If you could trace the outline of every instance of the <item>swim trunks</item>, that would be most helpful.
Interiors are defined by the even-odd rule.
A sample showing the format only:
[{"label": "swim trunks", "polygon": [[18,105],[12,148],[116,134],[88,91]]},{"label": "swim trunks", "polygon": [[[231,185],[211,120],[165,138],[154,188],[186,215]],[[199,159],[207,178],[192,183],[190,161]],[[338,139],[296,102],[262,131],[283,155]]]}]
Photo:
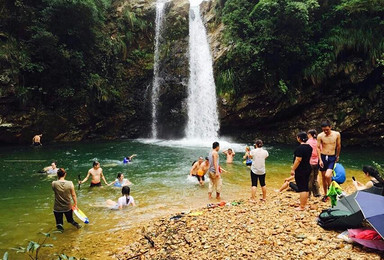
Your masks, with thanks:
[{"label": "swim trunks", "polygon": [[329,169],[333,169],[336,162],[336,156],[334,155],[325,155],[321,154],[321,159],[324,165],[322,166],[324,167],[320,167],[320,171],[325,171]]},{"label": "swim trunks", "polygon": [[201,170],[199,169],[197,173],[197,176],[204,176],[205,175],[203,170]]},{"label": "swim trunks", "polygon": [[92,183],[91,181],[90,187],[101,187],[101,182],[96,183]]},{"label": "swim trunks", "polygon": [[34,142],[33,145],[34,146],[40,146],[42,144],[38,142]]},{"label": "swim trunks", "polygon": [[202,176],[196,175],[192,175],[196,177],[199,182],[200,180],[200,176],[203,182],[204,180],[205,182],[205,177],[203,174]]}]

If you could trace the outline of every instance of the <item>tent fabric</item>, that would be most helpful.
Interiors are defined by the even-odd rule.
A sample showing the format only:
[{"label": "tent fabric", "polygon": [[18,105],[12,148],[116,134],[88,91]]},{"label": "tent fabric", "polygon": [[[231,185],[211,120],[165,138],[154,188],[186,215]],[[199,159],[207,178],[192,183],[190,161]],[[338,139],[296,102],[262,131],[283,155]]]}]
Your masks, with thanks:
[{"label": "tent fabric", "polygon": [[[319,225],[325,229],[336,230],[345,230],[351,228],[357,228],[361,227],[364,217],[359,206],[355,200],[355,195],[356,197],[357,191],[339,200],[336,206],[327,210],[336,210],[350,212],[344,216],[335,217],[332,222],[329,218],[326,222],[321,220],[320,215],[317,221],[318,225]],[[366,192],[376,194],[381,194],[382,188],[373,187],[368,189],[364,190]]]},{"label": "tent fabric", "polygon": [[361,237],[361,232],[366,232],[367,230],[371,230],[373,229],[362,228],[360,229],[348,229],[348,234],[350,239],[357,243],[370,248],[379,250],[384,251],[384,240],[374,240],[358,238]]},{"label": "tent fabric", "polygon": [[363,191],[359,191],[356,195],[355,198],[365,218],[378,233],[384,238],[384,196],[368,193]]}]

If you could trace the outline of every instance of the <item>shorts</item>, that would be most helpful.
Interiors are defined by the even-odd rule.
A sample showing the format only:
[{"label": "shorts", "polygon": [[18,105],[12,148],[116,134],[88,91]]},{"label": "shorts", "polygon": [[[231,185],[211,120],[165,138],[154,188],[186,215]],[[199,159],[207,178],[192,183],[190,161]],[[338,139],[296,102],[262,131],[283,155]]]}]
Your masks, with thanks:
[{"label": "shorts", "polygon": [[210,172],[209,173],[209,177],[210,181],[209,182],[208,193],[212,193],[215,189],[216,193],[221,193],[222,185],[222,179],[219,175],[219,178],[216,177],[216,173]]},{"label": "shorts", "polygon": [[266,186],[265,182],[265,178],[266,174],[265,173],[261,175],[258,175],[252,172],[252,170],[250,171],[252,186],[253,186],[257,187],[257,183],[259,178],[260,186],[262,187]]},{"label": "shorts", "polygon": [[325,171],[329,169],[333,169],[336,162],[336,157],[335,155],[329,156],[331,155],[325,155],[321,154],[321,159],[324,165],[322,166],[324,167],[320,167],[320,171],[324,172]]},{"label": "shorts", "polygon": [[200,181],[200,177],[201,177],[201,180],[204,181],[205,181],[205,176],[203,175],[201,176],[197,175],[193,175],[198,179],[196,180]]},{"label": "shorts", "polygon": [[197,173],[198,176],[204,176],[205,174],[205,172],[204,171],[199,169]]},{"label": "shorts", "polygon": [[309,182],[310,172],[312,171],[304,172],[297,172],[296,170],[295,175],[295,181],[297,185],[298,190],[296,191],[299,192],[309,192]]},{"label": "shorts", "polygon": [[101,187],[101,182],[96,183],[92,183],[91,181],[90,187]]},{"label": "shorts", "polygon": [[41,146],[41,143],[35,142],[34,141],[33,146]]}]

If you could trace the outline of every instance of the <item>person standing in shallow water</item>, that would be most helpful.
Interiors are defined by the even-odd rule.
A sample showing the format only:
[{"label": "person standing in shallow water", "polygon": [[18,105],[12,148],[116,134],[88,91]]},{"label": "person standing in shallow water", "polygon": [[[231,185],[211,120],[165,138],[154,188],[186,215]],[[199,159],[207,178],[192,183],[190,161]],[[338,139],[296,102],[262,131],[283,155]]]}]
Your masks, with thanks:
[{"label": "person standing in shallow water", "polygon": [[317,140],[317,151],[319,158],[319,163],[320,169],[322,176],[322,182],[324,194],[323,201],[327,201],[327,196],[326,196],[329,185],[330,186],[332,179],[332,174],[335,163],[339,161],[339,159],[341,148],[341,137],[339,132],[331,130],[331,126],[330,121],[326,120],[321,123],[321,127],[323,132],[318,135]]},{"label": "person standing in shallow water", "polygon": [[293,164],[291,167],[291,175],[295,177],[295,179],[298,189],[299,194],[300,192],[300,206],[295,209],[301,211],[305,210],[305,206],[306,206],[309,194],[309,187],[308,189],[309,178],[311,173],[311,169],[310,160],[312,153],[312,148],[309,144],[305,144],[308,139],[306,131],[298,133],[296,138],[300,145],[294,152],[294,157]]},{"label": "person standing in shallow water", "polygon": [[265,178],[266,174],[265,165],[265,160],[269,155],[267,151],[262,148],[263,144],[262,140],[256,140],[255,144],[255,148],[251,151],[249,156],[252,160],[251,170],[250,172],[252,185],[251,190],[251,197],[250,202],[256,203],[256,192],[257,184],[258,180],[259,180],[263,196],[261,200],[265,202],[266,200],[266,189]]},{"label": "person standing in shallow water", "polygon": [[101,185],[101,180],[102,178],[106,185],[108,185],[108,184],[103,174],[102,167],[101,169],[100,164],[98,161],[94,161],[93,164],[93,168],[92,168],[88,171],[87,175],[84,179],[84,180],[77,182],[80,184],[81,184],[87,181],[90,175],[92,178],[90,186],[91,187],[100,187]]},{"label": "person standing in shallow water", "polygon": [[229,148],[222,153],[225,154],[226,156],[226,163],[233,163],[233,159],[235,155],[235,152],[230,148]]},{"label": "person standing in shallow water", "polygon": [[41,142],[42,134],[38,134],[40,135],[35,135],[32,140],[32,145],[35,146],[41,146],[42,144]]},{"label": "person standing in shallow water", "polygon": [[308,139],[306,143],[310,145],[312,148],[312,153],[310,161],[311,168],[311,172],[309,180],[309,195],[310,197],[311,193],[316,197],[320,197],[321,196],[319,192],[319,184],[317,180],[318,176],[319,167],[318,163],[317,144],[317,131],[314,129],[309,129],[307,133]]},{"label": "person standing in shallow water", "polygon": [[215,189],[216,193],[216,198],[220,200],[220,195],[222,187],[222,179],[220,175],[219,166],[219,156],[218,152],[220,149],[219,143],[218,142],[214,142],[212,146],[212,150],[208,156],[209,160],[209,180],[210,178],[209,184],[208,195],[210,200],[212,197],[212,193]]},{"label": "person standing in shallow water", "polygon": [[68,223],[70,223],[77,228],[82,228],[78,223],[74,221],[73,217],[73,213],[71,205],[71,197],[75,208],[77,207],[77,199],[73,183],[74,182],[65,180],[66,175],[66,171],[61,167],[57,172],[58,180],[52,182],[52,188],[55,195],[54,208],[53,212],[55,217],[57,230],[58,229],[62,231],[64,230],[63,225],[63,213],[66,218]]}]

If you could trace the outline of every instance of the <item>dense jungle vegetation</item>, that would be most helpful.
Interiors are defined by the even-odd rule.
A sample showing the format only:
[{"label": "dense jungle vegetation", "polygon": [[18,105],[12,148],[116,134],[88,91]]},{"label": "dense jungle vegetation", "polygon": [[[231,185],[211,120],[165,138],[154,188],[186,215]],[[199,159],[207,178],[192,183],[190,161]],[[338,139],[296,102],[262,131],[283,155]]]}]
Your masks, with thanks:
[{"label": "dense jungle vegetation", "polygon": [[[382,78],[384,55],[384,0],[227,0],[222,0],[218,10],[226,27],[225,38],[231,50],[219,64],[219,77],[217,81],[220,91],[240,94],[258,91],[258,88],[269,88],[271,93],[280,94],[295,93],[294,89],[304,86],[319,87],[332,77],[347,78],[352,86],[364,81],[366,76],[374,69],[376,77]],[[377,87],[372,84],[358,87]],[[381,88],[383,83],[382,79],[377,86]]]},{"label": "dense jungle vegetation", "polygon": [[[384,111],[383,99],[384,95],[384,0],[213,0],[214,24],[207,25],[211,29],[224,25],[220,45],[225,51],[215,58],[214,68],[221,115],[222,134],[252,136],[254,132],[286,136],[298,129],[313,125],[323,117],[331,116],[338,128],[348,134],[358,131],[350,143],[356,143],[358,136],[371,135],[372,140],[378,140],[383,131]],[[48,133],[45,140],[78,140],[101,137],[114,138],[122,136],[137,137],[149,134],[151,112],[148,97],[153,75],[153,56],[155,9],[151,1],[98,0],[3,0],[0,5],[0,123],[12,123],[13,128],[0,127],[1,142],[26,142],[19,137],[29,136],[36,131]],[[187,1],[175,0],[169,7],[161,54],[164,84],[160,99],[164,132],[178,133],[176,137],[182,137],[186,115],[185,93],[188,71],[187,35],[188,9]],[[303,115],[311,107],[312,123]],[[57,116],[54,124],[49,122],[52,116]],[[269,129],[280,129],[272,134]],[[286,142],[278,137],[275,141]]]},{"label": "dense jungle vegetation", "polygon": [[153,14],[137,9],[124,8],[120,13],[116,10],[121,1],[95,0],[3,0],[0,9],[0,97],[12,105],[13,110],[33,108],[41,111],[45,110],[54,111],[74,121],[83,107],[87,107],[83,117],[91,119],[89,123],[97,122],[97,117],[106,117],[111,114],[115,115],[123,112],[131,117],[135,117],[137,101],[141,98],[141,86],[152,76],[153,46]]}]

